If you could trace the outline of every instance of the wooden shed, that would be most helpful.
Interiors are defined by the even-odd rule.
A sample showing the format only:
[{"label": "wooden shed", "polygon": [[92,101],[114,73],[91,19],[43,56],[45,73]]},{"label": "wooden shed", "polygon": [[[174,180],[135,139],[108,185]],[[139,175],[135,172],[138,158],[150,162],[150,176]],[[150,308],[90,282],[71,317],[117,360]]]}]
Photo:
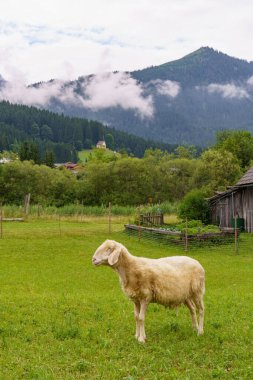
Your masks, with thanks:
[{"label": "wooden shed", "polygon": [[222,192],[217,192],[213,197],[209,198],[211,209],[211,217],[212,223],[217,224],[223,228],[235,227],[235,222],[237,227],[245,230],[245,231],[253,233],[253,168],[252,166],[236,184],[236,185],[229,187],[226,191]]}]

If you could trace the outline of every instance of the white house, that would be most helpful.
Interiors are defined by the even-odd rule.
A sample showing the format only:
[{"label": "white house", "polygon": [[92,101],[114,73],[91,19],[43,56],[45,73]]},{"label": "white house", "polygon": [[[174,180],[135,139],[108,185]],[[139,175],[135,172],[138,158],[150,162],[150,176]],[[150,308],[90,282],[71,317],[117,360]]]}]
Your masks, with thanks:
[{"label": "white house", "polygon": [[99,141],[98,141],[96,145],[96,148],[102,149],[106,149],[106,142],[103,140]]}]

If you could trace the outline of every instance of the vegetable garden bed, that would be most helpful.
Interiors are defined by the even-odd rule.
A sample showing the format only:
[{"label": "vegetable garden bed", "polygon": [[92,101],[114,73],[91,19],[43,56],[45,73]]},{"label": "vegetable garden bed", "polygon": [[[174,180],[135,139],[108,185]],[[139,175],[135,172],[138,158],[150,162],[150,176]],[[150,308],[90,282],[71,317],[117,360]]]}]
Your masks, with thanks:
[{"label": "vegetable garden bed", "polygon": [[125,224],[125,229],[127,233],[132,234],[138,234],[139,238],[146,237],[157,239],[161,238],[160,239],[169,243],[180,244],[186,246],[189,244],[199,243],[204,242],[220,244],[231,242],[235,239],[235,231],[238,238],[239,234],[239,230],[229,229],[220,230],[220,232],[201,232],[194,234],[188,234],[187,231],[177,231],[164,228],[148,227],[140,226],[133,224]]}]

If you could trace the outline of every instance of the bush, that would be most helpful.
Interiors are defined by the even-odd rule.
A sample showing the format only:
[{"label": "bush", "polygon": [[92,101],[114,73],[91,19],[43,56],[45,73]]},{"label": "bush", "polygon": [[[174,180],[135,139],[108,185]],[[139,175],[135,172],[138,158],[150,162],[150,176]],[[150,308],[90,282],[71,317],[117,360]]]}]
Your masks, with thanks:
[{"label": "bush", "polygon": [[196,220],[200,220],[205,224],[209,223],[210,215],[210,209],[209,204],[203,192],[199,190],[192,190],[192,191],[186,194],[179,206],[179,217],[184,219],[185,218]]}]

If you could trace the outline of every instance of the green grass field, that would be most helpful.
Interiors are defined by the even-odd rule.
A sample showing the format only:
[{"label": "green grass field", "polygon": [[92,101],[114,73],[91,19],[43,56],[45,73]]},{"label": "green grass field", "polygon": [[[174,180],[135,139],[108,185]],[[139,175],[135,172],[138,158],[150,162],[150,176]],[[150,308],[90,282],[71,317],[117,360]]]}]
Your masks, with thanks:
[{"label": "green grass field", "polygon": [[[192,330],[190,317],[187,308],[181,307],[177,316],[175,310],[169,310],[157,305],[149,305],[146,321],[147,344],[141,345],[134,339],[135,327],[132,303],[123,296],[116,274],[110,268],[102,267],[96,268],[91,265],[91,257],[96,248],[108,237],[122,242],[133,254],[152,258],[185,253],[177,248],[138,240],[123,233],[123,218],[114,219],[113,231],[109,236],[106,218],[89,218],[82,222],[45,220],[20,223],[3,223],[3,237],[0,241],[0,380],[33,379],[45,380],[54,379],[148,380],[177,379],[253,379],[253,249],[240,249],[240,255],[236,256],[232,247],[217,247],[190,251],[189,255],[200,260],[206,271],[206,294],[205,298],[206,314],[204,335],[198,338]],[[253,236],[248,234],[246,247],[252,247]]]},{"label": "green grass field", "polygon": [[81,162],[86,162],[92,152],[92,149],[84,149],[86,150],[79,151],[78,154],[78,158],[80,161]]}]

